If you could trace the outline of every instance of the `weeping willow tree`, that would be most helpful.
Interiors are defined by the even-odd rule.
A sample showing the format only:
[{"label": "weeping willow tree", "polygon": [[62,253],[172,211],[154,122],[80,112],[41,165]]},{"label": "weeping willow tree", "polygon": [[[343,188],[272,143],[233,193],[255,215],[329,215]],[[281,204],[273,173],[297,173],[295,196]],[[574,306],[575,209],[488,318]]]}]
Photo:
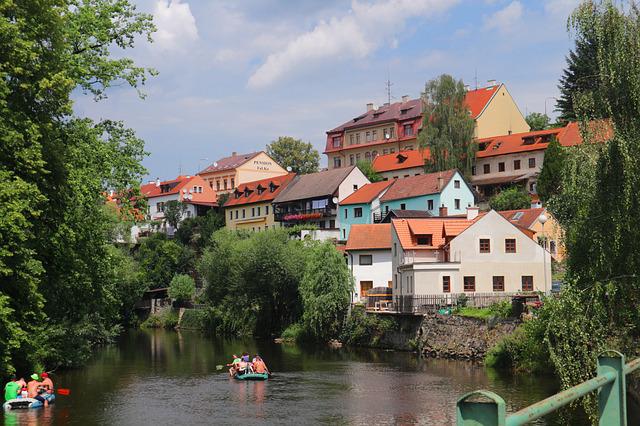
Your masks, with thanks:
[{"label": "weeping willow tree", "polygon": [[423,120],[422,129],[418,138],[421,148],[427,148],[430,152],[430,159],[426,161],[425,167],[428,172],[442,171],[457,168],[466,176],[470,176],[477,146],[473,139],[474,121],[465,102],[466,90],[462,80],[456,80],[450,75],[444,74],[426,83],[423,99]]},{"label": "weeping willow tree", "polygon": [[[568,154],[562,176],[561,192],[550,199],[548,206],[566,230],[567,270],[570,284],[559,300],[551,304],[546,339],[550,357],[564,386],[568,388],[593,376],[597,354],[606,348],[617,349],[635,357],[637,344],[640,339],[640,202],[637,197],[640,183],[640,13],[636,2],[630,2],[624,10],[611,1],[601,1],[586,1],[579,5],[569,19],[569,28],[574,31],[577,42],[593,41],[596,51],[598,93],[587,92],[574,96],[574,107],[581,119],[581,129],[585,143]],[[595,101],[603,103],[610,121],[594,121],[593,108]],[[585,400],[585,407],[595,420],[594,397]]]}]

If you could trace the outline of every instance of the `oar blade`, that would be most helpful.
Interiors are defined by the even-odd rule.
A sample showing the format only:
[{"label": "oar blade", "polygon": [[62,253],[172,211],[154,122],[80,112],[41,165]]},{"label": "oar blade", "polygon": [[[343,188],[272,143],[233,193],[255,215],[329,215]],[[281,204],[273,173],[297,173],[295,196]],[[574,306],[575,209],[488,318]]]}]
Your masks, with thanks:
[{"label": "oar blade", "polygon": [[57,391],[58,394],[63,395],[70,395],[70,389],[62,388],[58,388]]}]

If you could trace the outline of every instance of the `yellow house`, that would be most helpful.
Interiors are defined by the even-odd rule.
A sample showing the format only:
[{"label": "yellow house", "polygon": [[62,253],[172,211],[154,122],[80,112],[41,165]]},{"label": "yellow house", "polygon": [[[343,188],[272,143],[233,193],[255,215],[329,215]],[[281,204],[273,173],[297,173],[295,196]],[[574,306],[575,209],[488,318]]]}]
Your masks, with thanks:
[{"label": "yellow house", "polygon": [[[421,98],[413,99],[403,96],[402,101],[377,107],[369,102],[364,113],[327,132],[327,139],[324,153],[328,158],[329,169],[353,166],[360,160],[373,161],[377,156],[418,149],[417,135],[421,129],[423,115]],[[475,122],[474,135],[477,139],[529,131],[529,126],[504,84],[491,82],[487,87],[467,91],[465,99],[469,111]]]},{"label": "yellow house", "polygon": [[288,172],[278,164],[268,155],[264,151],[245,154],[238,154],[234,151],[231,156],[220,159],[198,173],[207,183],[207,184],[219,194],[230,193],[239,186],[246,183],[268,178],[286,175]]},{"label": "yellow house", "polygon": [[290,173],[285,175],[255,181],[242,184],[238,186],[224,206],[226,228],[233,230],[242,229],[256,231],[262,231],[277,226],[274,217],[273,208],[271,204],[273,200],[295,177],[295,173]]},{"label": "yellow house", "polygon": [[[529,231],[532,238],[542,246],[548,250],[555,261],[561,262],[564,260],[566,253],[563,241],[563,231],[559,224],[551,214],[544,208],[532,208],[528,209],[501,211],[499,213],[513,224],[521,228]],[[543,225],[539,217],[544,214],[547,220]]]}]

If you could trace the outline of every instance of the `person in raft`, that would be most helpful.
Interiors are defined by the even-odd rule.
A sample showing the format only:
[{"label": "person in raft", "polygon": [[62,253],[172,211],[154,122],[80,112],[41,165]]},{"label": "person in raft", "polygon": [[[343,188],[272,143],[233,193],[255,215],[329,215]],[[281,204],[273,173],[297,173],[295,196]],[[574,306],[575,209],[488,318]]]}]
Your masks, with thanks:
[{"label": "person in raft", "polygon": [[46,392],[42,386],[42,382],[40,377],[36,372],[30,376],[31,380],[27,384],[28,397],[35,399],[43,403],[44,407],[48,407],[48,400],[41,395]]},{"label": "person in raft", "polygon": [[237,355],[233,354],[233,359],[232,363],[226,365],[230,367],[229,372],[230,376],[235,376],[238,372],[240,368],[240,364],[242,360]]},{"label": "person in raft", "polygon": [[26,381],[22,378],[17,378],[14,374],[11,379],[5,386],[4,390],[5,392],[4,397],[6,401],[17,398],[21,391],[22,387],[26,386]]},{"label": "person in raft", "polygon": [[255,373],[264,374],[269,374],[269,371],[266,365],[260,356],[256,354],[254,358],[252,363]]},{"label": "person in raft", "polygon": [[45,390],[46,393],[51,394],[54,392],[54,385],[47,372],[44,372],[40,375],[42,379],[42,383],[41,387]]}]

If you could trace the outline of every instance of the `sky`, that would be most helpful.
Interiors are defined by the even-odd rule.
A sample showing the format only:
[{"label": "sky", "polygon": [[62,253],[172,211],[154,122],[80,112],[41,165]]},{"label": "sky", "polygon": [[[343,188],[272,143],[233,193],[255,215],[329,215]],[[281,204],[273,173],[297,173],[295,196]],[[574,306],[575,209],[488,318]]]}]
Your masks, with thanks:
[{"label": "sky", "polygon": [[[153,14],[157,30],[152,44],[140,39],[134,49],[113,54],[133,58],[138,65],[155,68],[159,73],[142,88],[147,97],[140,99],[135,90],[123,85],[111,88],[108,99],[95,102],[89,95],[75,94],[76,114],[101,119],[122,120],[143,139],[149,156],[143,162],[150,178],[170,179],[180,174],[193,174],[216,160],[231,154],[259,151],[279,136],[291,136],[311,142],[322,154],[327,131],[364,112],[369,101],[379,105],[387,101],[386,81],[391,80],[392,103],[403,96],[418,97],[426,82],[446,72],[474,87],[486,85],[489,79],[505,83],[523,114],[546,111],[551,115],[558,92],[557,84],[573,41],[567,29],[567,18],[579,0],[295,0],[131,0],[141,11]],[[326,156],[321,155],[321,165],[327,165]]]}]

